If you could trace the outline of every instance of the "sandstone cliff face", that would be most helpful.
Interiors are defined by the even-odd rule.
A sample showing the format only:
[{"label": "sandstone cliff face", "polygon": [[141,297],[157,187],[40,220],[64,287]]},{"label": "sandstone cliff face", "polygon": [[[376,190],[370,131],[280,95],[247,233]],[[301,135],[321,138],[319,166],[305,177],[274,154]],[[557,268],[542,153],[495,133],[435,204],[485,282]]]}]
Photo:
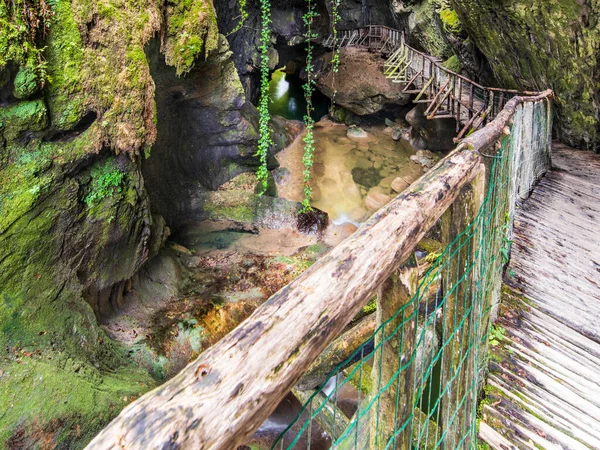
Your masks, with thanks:
[{"label": "sandstone cliff face", "polygon": [[498,85],[526,90],[539,90],[551,87],[557,95],[555,124],[562,141],[577,148],[600,150],[600,76],[600,4],[594,0],[562,0],[558,1],[532,0],[491,1],[485,0],[450,0],[463,27],[488,60]]}]

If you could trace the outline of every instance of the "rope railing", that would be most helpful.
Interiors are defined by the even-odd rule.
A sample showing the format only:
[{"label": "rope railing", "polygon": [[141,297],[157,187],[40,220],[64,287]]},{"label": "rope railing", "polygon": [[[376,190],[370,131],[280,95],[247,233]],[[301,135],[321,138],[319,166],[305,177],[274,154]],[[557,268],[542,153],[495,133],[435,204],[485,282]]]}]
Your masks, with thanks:
[{"label": "rope railing", "polygon": [[[250,317],[166,383],[127,406],[88,446],[89,450],[125,448],[131,450],[174,448],[232,449],[246,442],[292,389],[306,402],[296,418],[275,442],[272,448],[299,448],[308,445],[314,428],[328,435],[335,449],[468,448],[476,443],[477,397],[485,374],[488,330],[500,292],[502,271],[510,244],[512,219],[516,203],[527,196],[550,162],[552,91],[530,97],[514,96],[488,125],[464,139],[456,149],[294,281],[267,300]],[[336,352],[327,353],[341,334],[347,335],[360,326],[362,337],[371,325],[374,331],[341,359]],[[304,374],[320,372],[312,365],[324,351],[328,354],[326,367],[335,369],[307,383]],[[375,295],[377,303],[376,319],[351,323]],[[355,392],[355,410],[341,409],[337,396],[343,389]],[[425,236],[439,244],[440,254],[431,251],[426,259],[416,250]],[[359,35],[353,38],[368,41],[369,36]]]}]

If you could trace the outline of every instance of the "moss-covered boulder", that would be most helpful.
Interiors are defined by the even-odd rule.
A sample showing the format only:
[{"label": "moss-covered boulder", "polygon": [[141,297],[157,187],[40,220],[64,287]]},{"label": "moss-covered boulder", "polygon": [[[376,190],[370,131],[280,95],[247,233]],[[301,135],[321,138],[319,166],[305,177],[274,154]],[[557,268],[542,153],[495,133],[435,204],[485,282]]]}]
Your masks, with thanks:
[{"label": "moss-covered boulder", "polygon": [[600,104],[597,97],[600,86],[598,51],[600,44],[600,8],[597,3],[581,0],[562,0],[558,1],[536,0],[516,0],[499,2],[492,0],[450,0],[464,28],[488,60],[499,86],[524,90],[541,90],[552,87],[556,94],[556,114],[555,123],[561,141],[576,147],[600,151]]},{"label": "moss-covered boulder", "polygon": [[30,97],[35,94],[38,90],[40,86],[40,81],[38,76],[35,71],[29,68],[24,68],[19,70],[15,78],[14,83],[13,95],[19,99],[24,99]]}]

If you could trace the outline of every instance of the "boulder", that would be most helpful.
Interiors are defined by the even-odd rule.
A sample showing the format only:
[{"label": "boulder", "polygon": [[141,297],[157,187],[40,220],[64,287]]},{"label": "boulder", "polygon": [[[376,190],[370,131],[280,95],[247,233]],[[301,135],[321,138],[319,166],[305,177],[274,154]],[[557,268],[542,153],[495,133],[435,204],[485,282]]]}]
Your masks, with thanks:
[{"label": "boulder", "polygon": [[440,119],[428,120],[424,114],[426,107],[424,104],[419,104],[406,115],[407,122],[412,126],[411,139],[411,144],[416,148],[426,148],[435,151],[447,151],[453,149],[456,145],[453,140],[456,135],[456,121],[453,119]]},{"label": "boulder", "polygon": [[435,165],[437,161],[439,161],[440,157],[427,150],[419,150],[416,154],[411,156],[410,159],[415,162],[421,165],[426,169],[429,169]]},{"label": "boulder", "polygon": [[338,73],[332,74],[330,61],[333,53],[328,53],[315,61],[315,66],[317,70],[317,87],[326,95],[331,98],[336,90],[336,103],[350,112],[360,116],[373,114],[383,110],[386,106],[405,105],[410,102],[412,96],[402,93],[401,85],[393,83],[383,75],[383,60],[379,55],[360,48],[350,47],[343,47],[340,52],[340,63]]},{"label": "boulder", "polygon": [[354,125],[353,125],[348,128],[347,132],[347,136],[350,138],[358,138],[358,139],[362,138],[366,138],[369,136],[368,133],[361,128]]}]

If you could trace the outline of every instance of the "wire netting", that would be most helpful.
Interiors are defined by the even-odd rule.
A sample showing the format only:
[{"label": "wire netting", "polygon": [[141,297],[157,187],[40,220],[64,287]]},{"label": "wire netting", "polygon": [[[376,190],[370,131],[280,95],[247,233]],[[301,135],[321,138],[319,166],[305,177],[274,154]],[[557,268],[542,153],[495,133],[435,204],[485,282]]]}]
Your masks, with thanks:
[{"label": "wire netting", "polygon": [[[327,383],[314,391],[296,418],[276,440],[273,449],[309,448],[316,429],[329,437],[333,449],[437,449],[473,448],[477,446],[477,404],[487,367],[488,337],[493,311],[499,300],[503,269],[508,262],[513,216],[517,203],[528,196],[534,184],[550,165],[551,120],[550,101],[520,104],[512,118],[511,135],[502,138],[500,149],[492,155],[491,149],[481,149],[487,168],[483,201],[478,200],[477,190],[468,185],[435,227],[442,252],[404,264],[394,276],[399,280],[415,279],[413,291],[398,309],[387,314],[378,308],[378,327],[370,338],[332,372]],[[384,296],[379,304],[386,304]]]}]

